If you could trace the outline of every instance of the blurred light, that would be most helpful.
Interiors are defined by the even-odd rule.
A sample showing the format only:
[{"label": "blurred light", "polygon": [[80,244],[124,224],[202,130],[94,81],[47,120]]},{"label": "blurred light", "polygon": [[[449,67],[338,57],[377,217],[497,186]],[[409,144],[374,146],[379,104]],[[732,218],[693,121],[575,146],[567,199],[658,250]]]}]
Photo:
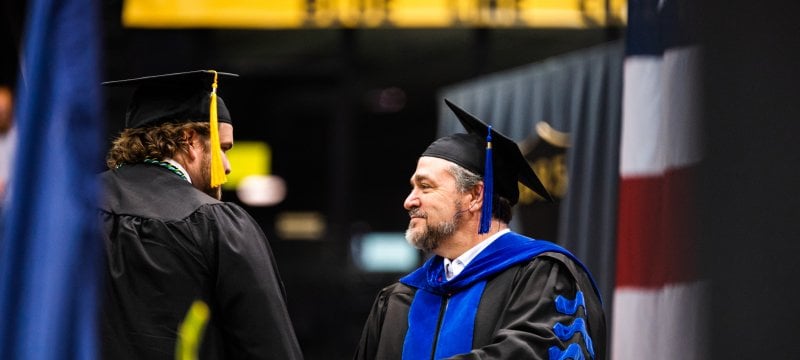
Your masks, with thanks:
[{"label": "blurred light", "polygon": [[419,251],[407,243],[403,232],[394,233],[386,232],[375,232],[365,234],[354,239],[351,244],[351,249],[356,266],[363,271],[370,272],[407,272],[414,269],[419,265],[420,257]]},{"label": "blurred light", "polygon": [[275,227],[278,234],[282,239],[291,240],[320,240],[325,233],[326,227],[324,218],[319,212],[286,212],[278,215]]},{"label": "blurred light", "polygon": [[251,175],[240,180],[236,190],[238,198],[245,204],[251,206],[271,206],[279,203],[286,197],[286,188],[285,181],[281,178],[277,176],[263,175]]},{"label": "blurred light", "polygon": [[391,113],[400,111],[405,107],[406,101],[406,94],[400,87],[389,87],[387,88],[370,90],[366,95],[366,101],[371,111],[377,113]]}]

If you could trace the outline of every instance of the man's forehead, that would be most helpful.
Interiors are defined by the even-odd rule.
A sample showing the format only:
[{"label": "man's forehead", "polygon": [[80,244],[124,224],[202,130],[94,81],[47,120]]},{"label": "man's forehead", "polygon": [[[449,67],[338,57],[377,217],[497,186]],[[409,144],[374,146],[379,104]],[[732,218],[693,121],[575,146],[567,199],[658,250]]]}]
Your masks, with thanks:
[{"label": "man's forehead", "polygon": [[447,176],[452,176],[449,170],[454,164],[451,162],[440,158],[425,156],[421,156],[418,161],[417,167],[412,179],[426,178],[437,179]]},{"label": "man's forehead", "polygon": [[428,156],[421,156],[418,161],[417,168],[423,167],[433,169],[439,169],[446,170],[455,164],[450,161],[441,158]]}]

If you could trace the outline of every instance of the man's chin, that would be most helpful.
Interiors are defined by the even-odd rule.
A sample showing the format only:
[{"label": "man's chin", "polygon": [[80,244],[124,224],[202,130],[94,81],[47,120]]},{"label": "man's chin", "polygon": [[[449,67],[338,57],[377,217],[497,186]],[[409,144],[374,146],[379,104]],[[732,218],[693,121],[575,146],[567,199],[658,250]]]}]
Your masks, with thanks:
[{"label": "man's chin", "polygon": [[421,250],[425,252],[430,252],[434,250],[438,247],[438,243],[430,243],[427,234],[422,230],[416,230],[409,228],[406,232],[405,237],[407,242],[412,246],[417,249]]},{"label": "man's chin", "polygon": [[411,226],[406,230],[405,234],[405,238],[408,243],[409,244],[414,247],[418,249],[422,249],[419,245],[419,241],[420,237],[417,230],[414,230]]}]

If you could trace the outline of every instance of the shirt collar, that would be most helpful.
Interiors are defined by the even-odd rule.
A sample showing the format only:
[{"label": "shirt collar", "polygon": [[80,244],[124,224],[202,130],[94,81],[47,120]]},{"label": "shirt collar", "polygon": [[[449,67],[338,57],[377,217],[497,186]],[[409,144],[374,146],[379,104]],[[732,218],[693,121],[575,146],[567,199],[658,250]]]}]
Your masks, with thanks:
[{"label": "shirt collar", "polygon": [[502,230],[501,230],[474,246],[452,261],[446,258],[443,259],[443,265],[445,268],[445,276],[448,281],[460,274],[463,270],[476,256],[497,239],[511,230],[507,228]]},{"label": "shirt collar", "polygon": [[190,183],[192,183],[191,177],[184,167],[179,163],[173,159],[169,158],[166,158],[162,161],[167,162],[176,167],[181,171],[182,171],[185,176],[186,180]]}]

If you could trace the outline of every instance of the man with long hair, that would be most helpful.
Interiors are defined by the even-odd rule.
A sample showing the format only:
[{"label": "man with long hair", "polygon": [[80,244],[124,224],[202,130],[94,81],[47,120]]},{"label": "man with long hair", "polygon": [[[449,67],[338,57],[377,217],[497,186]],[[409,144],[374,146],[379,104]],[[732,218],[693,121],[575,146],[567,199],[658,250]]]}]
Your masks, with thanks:
[{"label": "man with long hair", "polygon": [[203,359],[239,358],[280,359],[298,359],[302,357],[286,307],[285,293],[268,241],[257,223],[239,206],[221,201],[220,186],[231,169],[224,152],[233,147],[233,127],[230,114],[223,100],[217,96],[217,81],[232,75],[213,71],[196,71],[109,82],[104,85],[136,88],[126,115],[126,128],[114,142],[107,156],[108,171],[101,174],[105,195],[100,210],[104,226],[107,269],[101,332],[104,359],[175,359],[180,326],[194,303],[204,304],[210,312],[210,318],[201,332],[199,357]]}]

